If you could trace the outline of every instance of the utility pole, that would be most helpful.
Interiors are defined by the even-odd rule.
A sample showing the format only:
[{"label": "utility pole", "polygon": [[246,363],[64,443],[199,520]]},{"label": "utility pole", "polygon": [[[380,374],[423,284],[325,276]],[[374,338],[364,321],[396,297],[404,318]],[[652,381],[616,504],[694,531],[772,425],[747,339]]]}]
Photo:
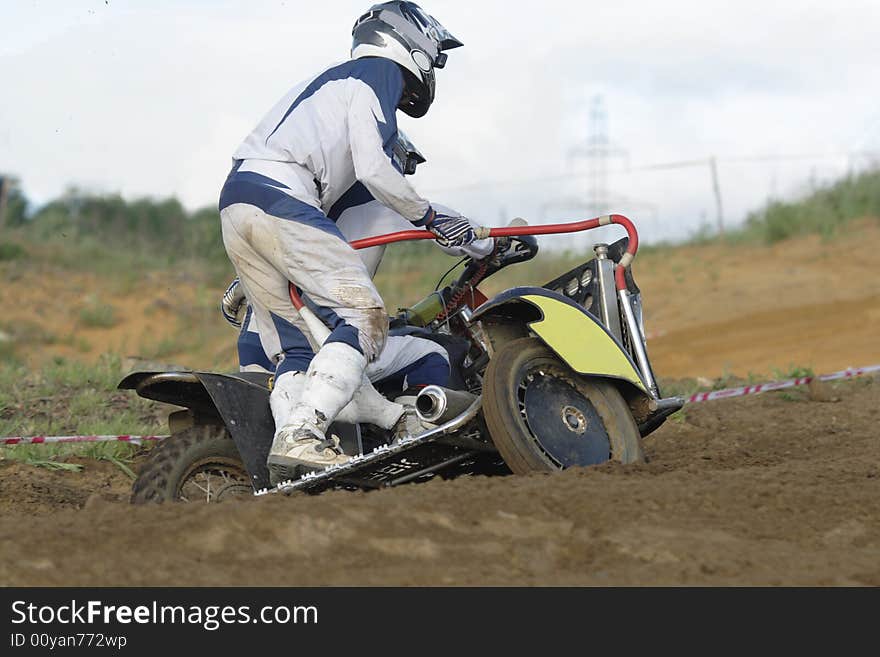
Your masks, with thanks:
[{"label": "utility pole", "polygon": [[723,207],[717,168],[716,158],[714,155],[709,158],[709,163],[712,179],[713,188],[716,204],[716,216],[719,236],[724,234]]},{"label": "utility pole", "polygon": [[8,177],[0,175],[0,229],[4,229],[6,222],[6,214],[8,191],[10,184]]}]

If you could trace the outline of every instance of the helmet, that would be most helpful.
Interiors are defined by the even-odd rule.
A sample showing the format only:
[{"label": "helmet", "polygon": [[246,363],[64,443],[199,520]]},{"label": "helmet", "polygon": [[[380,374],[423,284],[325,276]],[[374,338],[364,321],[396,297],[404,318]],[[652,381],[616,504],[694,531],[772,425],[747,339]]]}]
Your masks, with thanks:
[{"label": "helmet", "polygon": [[404,92],[398,107],[411,117],[421,117],[427,112],[434,98],[435,92],[434,69],[445,66],[447,56],[443,51],[463,45],[438,22],[413,2],[393,1],[375,5],[355,22],[352,32],[353,40],[351,56],[356,59],[363,57],[380,57],[392,60],[401,66],[405,81]]}]

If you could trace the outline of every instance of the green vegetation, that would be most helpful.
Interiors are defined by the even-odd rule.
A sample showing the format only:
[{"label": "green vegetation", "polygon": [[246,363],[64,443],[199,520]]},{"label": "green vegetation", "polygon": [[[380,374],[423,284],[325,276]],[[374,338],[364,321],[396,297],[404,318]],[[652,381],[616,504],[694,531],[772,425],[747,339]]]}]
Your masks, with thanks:
[{"label": "green vegetation", "polygon": [[[42,250],[50,252],[47,259],[55,264],[72,269],[85,269],[112,276],[126,272],[135,280],[145,271],[190,263],[224,277],[231,271],[222,243],[219,216],[215,208],[206,208],[188,213],[176,199],[155,200],[146,198],[127,201],[116,195],[93,195],[72,188],[61,197],[45,205],[29,216],[9,221],[7,231],[19,242],[39,244]],[[12,243],[5,258],[21,257],[20,245]]]},{"label": "green vegetation", "polygon": [[[89,365],[58,358],[37,372],[32,372],[13,362],[0,359],[0,436],[57,435],[120,435],[124,434],[149,435],[167,432],[166,417],[171,407],[140,398],[132,392],[116,390],[116,386],[126,373],[118,356],[105,354],[97,364]],[[133,473],[128,465],[139,447],[121,442],[100,443],[0,446],[0,458],[23,461],[36,466],[74,470],[80,469],[77,463],[65,463],[63,459],[74,456],[110,461],[132,477]]]},{"label": "green vegetation", "polygon": [[38,371],[30,371],[15,362],[0,361],[0,435],[141,434],[162,433],[168,407],[139,398],[128,391],[117,390],[116,386],[125,374],[120,356],[103,355],[97,364],[89,364],[57,358]]},{"label": "green vegetation", "polygon": [[105,442],[103,443],[24,445],[0,448],[0,456],[11,461],[19,461],[35,467],[78,472],[84,468],[82,464],[64,460],[71,457],[107,461],[115,465],[133,480],[137,477],[130,466],[136,453],[143,448],[132,444],[120,442]]},{"label": "green vegetation", "polygon": [[[171,268],[225,282],[233,274],[222,244],[218,212],[213,207],[187,212],[176,199],[137,199],[129,202],[116,195],[94,195],[73,189],[27,216],[25,198],[16,190],[13,211],[7,209],[7,234],[0,247],[0,261],[30,257],[70,269],[87,269],[114,281],[122,294],[135,287],[146,271]],[[728,233],[726,240],[772,242],[807,233],[830,235],[850,221],[865,217],[880,217],[880,170],[850,176],[815,191],[802,200],[772,203],[749,215],[743,228]],[[454,261],[426,242],[393,245],[376,281],[392,312],[397,306],[410,304],[429,292]],[[509,285],[549,280],[584,258],[583,253],[545,252],[528,265],[504,271],[485,286],[490,292]],[[80,319],[85,325],[100,326],[112,321],[112,313],[107,308],[87,310]],[[691,237],[694,244],[717,240],[704,230]],[[644,248],[645,254],[671,246],[664,244]]]},{"label": "green vegetation", "polygon": [[772,371],[773,377],[776,380],[794,379],[806,377],[812,377],[816,375],[812,367],[806,366],[799,366],[791,364],[787,368],[783,369],[774,368]]},{"label": "green vegetation", "polygon": [[18,244],[10,242],[0,243],[0,261],[15,260],[24,257],[26,254],[25,250]]},{"label": "green vegetation", "polygon": [[867,217],[880,218],[880,169],[846,177],[832,184],[816,190],[805,198],[790,202],[775,201],[768,204],[764,209],[750,213],[742,230],[731,233],[731,238],[773,243],[792,237],[809,233],[817,233],[827,237],[832,235],[851,221]]},{"label": "green vegetation", "polygon": [[117,324],[118,322],[113,306],[102,302],[95,295],[90,295],[81,309],[79,313],[79,320],[82,325],[87,327],[102,328],[109,328]]}]

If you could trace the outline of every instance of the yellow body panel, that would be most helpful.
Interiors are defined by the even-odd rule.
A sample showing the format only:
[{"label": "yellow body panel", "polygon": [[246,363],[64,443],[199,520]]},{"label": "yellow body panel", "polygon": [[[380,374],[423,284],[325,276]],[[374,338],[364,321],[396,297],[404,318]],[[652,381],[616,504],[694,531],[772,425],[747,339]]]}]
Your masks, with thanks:
[{"label": "yellow body panel", "polygon": [[629,359],[614,340],[610,337],[602,327],[583,314],[579,309],[554,299],[537,295],[524,295],[523,299],[533,304],[542,310],[544,318],[530,324],[530,328],[549,346],[578,373],[611,376],[631,382],[644,392],[648,393],[641,378]]}]

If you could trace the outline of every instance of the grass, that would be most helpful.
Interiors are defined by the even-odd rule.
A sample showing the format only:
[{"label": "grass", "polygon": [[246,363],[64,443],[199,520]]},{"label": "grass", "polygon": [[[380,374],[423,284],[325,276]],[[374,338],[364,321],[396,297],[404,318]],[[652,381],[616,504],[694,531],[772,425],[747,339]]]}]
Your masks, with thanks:
[{"label": "grass", "polygon": [[744,378],[733,374],[728,368],[724,369],[722,375],[712,380],[708,386],[696,378],[673,379],[660,378],[659,385],[663,396],[680,396],[686,398],[698,392],[714,391],[772,381],[815,376],[812,367],[804,366],[790,365],[787,369],[772,368],[771,374],[750,372]]},{"label": "grass", "polygon": [[[117,390],[116,386],[124,375],[119,355],[105,355],[94,365],[57,358],[37,372],[29,371],[22,365],[4,360],[0,365],[0,436],[33,435],[113,435],[132,434],[136,435],[164,433],[168,406],[140,398],[131,392]],[[96,444],[51,446],[55,454],[83,454],[98,458],[126,458],[133,446],[122,443],[94,443]],[[35,457],[45,453],[50,446],[36,445],[0,448],[0,455],[8,456],[7,451]]]},{"label": "grass", "polygon": [[812,377],[816,375],[812,367],[806,366],[798,366],[790,364],[787,369],[781,369],[775,368],[772,370],[773,376],[775,380],[781,380],[794,379],[806,377]]},{"label": "grass", "polygon": [[31,345],[51,345],[59,342],[59,337],[54,333],[48,330],[45,323],[42,324],[24,319],[18,318],[0,324],[0,331],[8,337],[8,341],[13,343],[18,342],[25,342]]},{"label": "grass", "polygon": [[9,242],[0,243],[0,261],[9,261],[22,258],[27,255],[25,249],[16,243]]},{"label": "grass", "polygon": [[83,326],[93,328],[110,328],[116,325],[119,321],[113,306],[103,302],[96,295],[90,295],[79,312],[79,321]]},{"label": "grass", "polygon": [[48,469],[78,472],[82,470],[83,466],[81,464],[69,463],[58,461],[52,458],[48,459],[31,458],[19,459],[13,457],[9,460],[19,460],[35,467],[43,467]]},{"label": "grass", "polygon": [[[682,379],[660,379],[658,383],[663,397],[677,396],[687,398],[698,392],[720,390],[776,380],[784,380],[814,375],[813,369],[809,367],[790,365],[787,369],[781,370],[776,368],[772,368],[772,374],[758,374],[750,371],[745,379],[735,376],[726,368],[721,376],[713,380],[710,386],[701,385],[697,379],[690,378]],[[803,391],[796,388],[777,391],[773,393],[783,400],[792,402],[803,401],[807,398]],[[669,416],[670,421],[684,424],[687,420],[687,406]]]},{"label": "grass", "polygon": [[36,467],[77,472],[83,470],[83,464],[63,460],[72,457],[106,461],[115,465],[132,480],[137,477],[129,465],[133,461],[135,456],[142,448],[136,445],[120,442],[106,442],[104,443],[58,444],[29,444],[0,448],[3,458],[24,463]]},{"label": "grass", "polygon": [[880,217],[880,168],[856,175],[851,175],[819,188],[800,199],[792,201],[773,201],[761,209],[750,213],[743,228],[729,233],[729,239],[761,242],[772,244],[792,237],[811,233],[830,238],[852,221],[868,217]]},{"label": "grass", "polygon": [[[166,432],[165,420],[169,407],[158,403],[142,399],[131,392],[117,390],[116,385],[125,373],[119,356],[107,353],[94,366],[58,358],[35,373],[18,364],[4,360],[0,364],[0,436],[33,435],[150,435]],[[15,460],[38,467],[76,471],[81,470],[81,464],[66,461],[73,456],[111,462],[133,480],[135,475],[129,465],[135,455],[142,447],[122,442],[103,442],[99,443],[27,444],[0,448],[0,459]]]}]

